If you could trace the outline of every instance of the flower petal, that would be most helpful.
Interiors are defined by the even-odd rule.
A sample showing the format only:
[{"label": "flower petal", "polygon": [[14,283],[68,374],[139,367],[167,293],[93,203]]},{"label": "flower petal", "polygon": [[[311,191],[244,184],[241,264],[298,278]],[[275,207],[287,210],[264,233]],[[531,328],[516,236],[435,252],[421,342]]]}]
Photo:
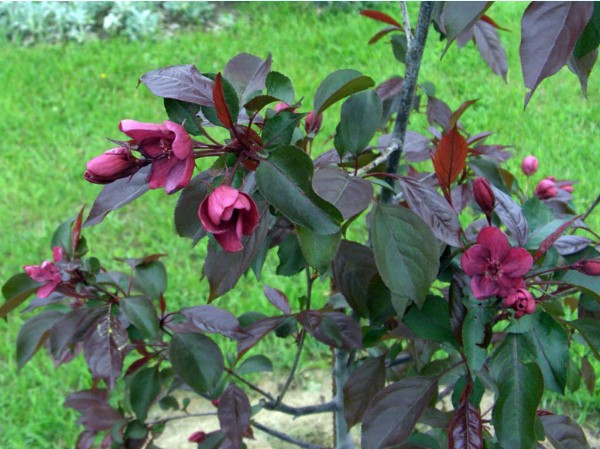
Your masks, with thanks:
[{"label": "flower petal", "polygon": [[37,290],[36,295],[40,298],[44,299],[48,297],[56,288],[58,284],[57,282],[49,282],[47,283]]},{"label": "flower petal", "polygon": [[155,189],[160,188],[165,186],[166,181],[167,177],[174,166],[178,163],[178,159],[172,157],[170,158],[165,158],[154,160],[152,163],[151,171],[148,179],[149,189]]},{"label": "flower petal", "polygon": [[167,194],[172,194],[185,187],[189,184],[195,166],[193,157],[190,157],[185,160],[178,160],[171,169],[168,174],[165,181],[165,190]]},{"label": "flower petal", "polygon": [[170,131],[162,124],[149,123],[134,121],[136,120],[125,119],[120,122],[119,127],[120,131],[124,133],[131,138],[139,142],[148,138],[164,138],[170,136]]},{"label": "flower petal", "polygon": [[490,252],[487,247],[479,244],[475,244],[464,252],[461,258],[461,266],[465,273],[470,276],[479,275],[483,275],[490,260]]},{"label": "flower petal", "polygon": [[235,227],[229,227],[225,233],[214,234],[215,239],[224,250],[228,252],[237,252],[242,250],[243,246],[240,238],[237,236]]},{"label": "flower petal", "polygon": [[530,270],[533,264],[533,259],[529,252],[523,248],[511,248],[501,262],[502,266],[502,272],[507,276],[514,278],[523,276]]},{"label": "flower petal", "polygon": [[489,226],[481,230],[477,238],[477,243],[486,246],[490,252],[490,256],[492,260],[502,260],[510,248],[507,236],[497,227]]},{"label": "flower petal", "polygon": [[488,277],[482,276],[474,276],[471,280],[471,289],[475,298],[480,299],[485,299],[494,296],[498,293],[498,286],[496,282],[492,279]]},{"label": "flower petal", "polygon": [[193,144],[191,138],[187,132],[184,127],[176,123],[169,121],[164,121],[165,128],[174,133],[174,139],[172,142],[172,149],[176,157],[183,160],[189,157],[193,152]]}]

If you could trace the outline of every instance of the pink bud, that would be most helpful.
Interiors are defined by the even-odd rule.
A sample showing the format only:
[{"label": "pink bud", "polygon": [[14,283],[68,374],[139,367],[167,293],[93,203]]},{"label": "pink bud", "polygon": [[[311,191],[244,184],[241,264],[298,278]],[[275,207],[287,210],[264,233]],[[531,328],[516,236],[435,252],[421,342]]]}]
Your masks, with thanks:
[{"label": "pink bud", "polygon": [[541,199],[549,199],[555,197],[558,193],[553,180],[546,178],[538,183],[534,192],[537,197]]},{"label": "pink bud", "polygon": [[592,260],[586,260],[580,261],[571,266],[571,268],[576,270],[584,274],[591,276],[600,276],[600,260],[590,259]]},{"label": "pink bud", "polygon": [[519,318],[526,314],[531,314],[535,312],[536,306],[535,300],[531,294],[527,289],[523,288],[519,288],[510,293],[504,300],[503,305],[508,308],[511,308],[515,310],[515,318]]},{"label": "pink bud", "polygon": [[199,444],[203,442],[206,438],[207,434],[203,431],[197,431],[192,434],[188,437],[188,441],[192,443],[196,443]]},{"label": "pink bud", "polygon": [[539,163],[536,157],[530,155],[530,156],[525,157],[522,162],[521,167],[523,172],[526,176],[530,176],[537,172],[539,165]]},{"label": "pink bud", "polygon": [[314,135],[318,133],[320,129],[322,123],[323,117],[321,113],[316,118],[313,110],[306,116],[305,123],[305,129],[306,133],[310,135]]},{"label": "pink bud", "polygon": [[142,161],[134,157],[128,148],[119,147],[107,151],[101,155],[94,158],[87,163],[86,167],[87,169],[84,174],[85,179],[90,182],[100,184],[106,184],[131,175],[138,171],[142,166]]},{"label": "pink bud", "polygon": [[283,102],[280,102],[276,104],[274,110],[275,108],[275,112],[279,112],[282,110],[289,108],[289,106],[287,103]]},{"label": "pink bud", "polygon": [[473,186],[473,190],[476,202],[488,218],[491,214],[495,206],[495,195],[490,185],[487,180],[481,177],[475,179]]}]

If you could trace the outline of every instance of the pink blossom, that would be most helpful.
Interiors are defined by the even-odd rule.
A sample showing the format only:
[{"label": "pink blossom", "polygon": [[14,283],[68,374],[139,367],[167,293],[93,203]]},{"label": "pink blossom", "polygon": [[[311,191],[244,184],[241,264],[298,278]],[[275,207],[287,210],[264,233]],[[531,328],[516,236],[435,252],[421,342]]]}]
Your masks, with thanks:
[{"label": "pink blossom", "polygon": [[223,249],[228,252],[236,252],[243,249],[242,240],[242,235],[251,235],[259,221],[258,209],[252,198],[247,194],[226,185],[222,185],[216,188],[201,204],[198,211],[199,218],[204,228],[213,234],[216,240]]},{"label": "pink blossom", "polygon": [[489,217],[494,209],[495,205],[495,195],[490,185],[487,180],[481,177],[475,179],[473,186],[473,191],[475,199],[477,203],[483,212]]},{"label": "pink blossom", "polygon": [[539,163],[536,157],[530,155],[530,156],[525,157],[522,162],[521,167],[524,174],[529,177],[530,176],[537,172],[539,165]]},{"label": "pink blossom", "polygon": [[289,106],[287,103],[283,102],[280,102],[276,104],[274,108],[277,113],[290,107]]},{"label": "pink blossom", "polygon": [[305,119],[305,129],[306,133],[314,135],[318,133],[320,129],[322,123],[323,117],[320,113],[315,119],[315,115],[314,111],[310,111]]},{"label": "pink blossom", "polygon": [[543,199],[549,199],[554,197],[558,194],[554,181],[550,179],[543,179],[537,185],[534,193],[538,198]]},{"label": "pink blossom", "polygon": [[140,169],[144,165],[143,161],[134,157],[129,148],[119,147],[107,151],[101,155],[94,158],[87,163],[84,178],[90,182],[100,184],[106,184],[121,178],[127,177],[132,175]]},{"label": "pink blossom", "polygon": [[508,295],[503,302],[504,306],[508,308],[513,308],[515,311],[515,318],[519,318],[526,314],[530,314],[534,313],[536,308],[536,304],[535,300],[529,291],[525,288],[520,288],[515,290]]},{"label": "pink blossom", "polygon": [[464,252],[461,259],[461,265],[465,273],[471,277],[471,289],[476,299],[484,299],[494,296],[506,297],[513,289],[524,287],[522,276],[529,271],[533,263],[533,257],[523,248],[511,248],[507,237],[499,228],[490,226],[481,230],[477,238],[477,243]]},{"label": "pink blossom", "polygon": [[119,126],[121,131],[134,140],[138,150],[146,158],[151,160],[152,166],[148,181],[150,189],[155,189],[164,187],[167,194],[171,194],[188,185],[194,169],[194,161],[193,142],[184,127],[171,121],[165,121],[161,124],[145,123],[132,120],[122,120]]},{"label": "pink blossom", "polygon": [[192,443],[196,443],[199,444],[203,442],[206,438],[207,434],[203,431],[197,431],[192,434],[188,437],[188,441]]},{"label": "pink blossom", "polygon": [[48,260],[44,261],[40,266],[36,266],[30,265],[24,266],[24,270],[31,279],[39,283],[43,283],[36,293],[39,298],[46,298],[54,291],[61,282],[61,278],[60,273],[54,262],[60,262],[63,258],[63,248],[56,246],[53,249],[53,262]]}]

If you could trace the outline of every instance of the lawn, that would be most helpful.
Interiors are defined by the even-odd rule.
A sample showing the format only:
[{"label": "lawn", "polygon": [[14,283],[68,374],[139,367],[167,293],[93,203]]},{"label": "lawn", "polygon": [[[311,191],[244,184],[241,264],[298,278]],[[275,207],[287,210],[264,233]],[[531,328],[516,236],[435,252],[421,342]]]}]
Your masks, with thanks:
[{"label": "lawn", "polygon": [[[49,241],[55,226],[92,202],[101,187],[88,184],[81,178],[87,160],[112,146],[103,137],[119,139],[118,122],[125,118],[158,123],[166,118],[161,100],[151,95],[144,86],[136,87],[139,76],[152,69],[170,65],[193,63],[203,72],[218,72],[230,58],[243,51],[263,57],[272,52],[274,69],[291,77],[298,97],[305,97],[305,107],[310,110],[315,89],[325,76],[338,68],[354,68],[370,76],[378,83],[402,71],[385,40],[368,47],[367,41],[381,26],[358,15],[357,11],[320,10],[312,4],[282,3],[239,4],[235,26],[220,31],[183,33],[155,41],[128,42],[118,39],[86,43],[22,48],[6,44],[0,45],[0,110],[4,113],[0,125],[0,170],[1,206],[0,278],[2,282],[25,266],[50,258]],[[600,91],[597,73],[592,73],[587,100],[582,97],[577,78],[565,69],[540,85],[527,109],[523,111],[524,88],[518,59],[519,19],[526,5],[521,3],[496,3],[489,15],[512,31],[500,34],[509,54],[508,83],[491,73],[471,44],[459,51],[454,45],[440,62],[439,58],[445,44],[432,32],[419,79],[435,83],[437,95],[455,108],[467,99],[480,99],[461,119],[469,132],[496,131],[490,141],[514,146],[515,159],[509,164],[514,170],[525,155],[534,154],[541,163],[535,181],[547,175],[576,180],[574,204],[582,212],[600,191],[593,171],[600,163],[599,141]],[[62,408],[63,397],[70,391],[91,385],[81,360],[55,370],[46,357],[37,357],[18,374],[14,360],[15,342],[22,318],[16,314],[0,324],[0,389],[0,408],[5,412],[0,424],[0,449],[73,448],[77,433],[74,414]],[[111,258],[168,252],[165,262],[170,274],[167,302],[174,308],[206,302],[207,282],[199,280],[205,244],[192,248],[189,242],[176,238],[171,214],[178,195],[167,197],[163,191],[152,191],[137,202],[109,216],[101,225],[85,231],[91,251],[110,267],[118,267]],[[303,294],[295,278],[283,282],[268,273],[260,283],[249,275],[243,287],[217,301],[239,313],[251,302],[268,313],[275,313],[261,293],[263,282],[284,290],[291,299]],[[322,152],[332,146],[324,138],[333,131],[339,115],[339,106],[326,112],[323,132],[315,148]],[[289,341],[268,340],[270,354],[279,354],[275,363],[281,366],[290,363]],[[580,391],[571,402],[584,405],[588,420],[599,413],[600,400]],[[381,8],[399,17],[401,13],[395,4],[381,4]],[[590,216],[588,224],[600,229],[600,210]],[[415,120],[410,129],[424,131],[422,120]]]}]

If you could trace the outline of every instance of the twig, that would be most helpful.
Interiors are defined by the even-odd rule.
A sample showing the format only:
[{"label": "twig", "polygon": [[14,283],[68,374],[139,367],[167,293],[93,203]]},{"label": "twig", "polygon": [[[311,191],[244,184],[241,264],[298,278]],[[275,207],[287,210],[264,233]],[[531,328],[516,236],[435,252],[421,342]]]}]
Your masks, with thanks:
[{"label": "twig", "polygon": [[600,195],[598,195],[595,200],[585,213],[582,218],[582,220],[585,220],[591,214],[594,209],[600,202]]},{"label": "twig", "polygon": [[[281,404],[283,399],[293,380],[300,359],[304,344],[306,332],[304,328],[300,330],[300,335],[297,352],[294,358],[293,364],[285,384],[282,390],[275,401],[275,405],[278,406]],[[306,310],[310,309],[311,300],[312,292],[312,286],[314,281],[311,277],[310,273],[310,269],[308,265],[306,265],[305,269],[307,281],[307,293]]]},{"label": "twig", "polygon": [[238,380],[243,383],[251,389],[260,394],[269,400],[269,401],[274,402],[275,398],[269,393],[245,379],[232,369],[226,368],[226,370],[230,375],[234,377]]},{"label": "twig", "polygon": [[[424,1],[421,3],[415,36],[408,47],[406,59],[406,71],[402,86],[399,105],[392,137],[391,144],[386,150],[390,149],[388,160],[387,173],[396,173],[404,144],[409,115],[413,104],[422,57],[430,24],[433,7],[433,1]],[[393,193],[384,188],[382,191],[382,202],[390,202]],[[391,179],[387,181],[393,186],[395,182]]]},{"label": "twig", "polygon": [[261,404],[266,410],[275,411],[291,415],[296,417],[323,413],[332,412],[336,410],[336,402],[332,401],[320,404],[298,407],[292,407],[282,403],[278,404],[275,402],[269,402],[262,400]]},{"label": "twig", "polygon": [[182,415],[172,416],[164,418],[159,419],[144,423],[148,426],[151,426],[155,424],[163,423],[168,421],[172,421],[182,419],[211,416],[215,416],[218,412],[206,412],[204,413],[193,413]]},{"label": "twig", "polygon": [[253,420],[251,421],[251,425],[260,430],[281,440],[295,445],[307,449],[324,449],[323,447],[310,443],[302,441],[280,432],[265,426]]},{"label": "twig", "polygon": [[412,32],[407,6],[405,1],[401,1],[400,4],[402,12],[403,22],[404,29],[407,41],[407,45],[409,48],[412,44],[414,38]]},{"label": "twig", "polygon": [[349,353],[347,350],[335,348],[335,360],[333,373],[335,384],[335,395],[334,400],[336,407],[334,416],[335,426],[335,445],[336,449],[354,449],[355,445],[350,435],[349,429],[344,415],[344,400],[343,389],[350,375],[348,367]]}]

